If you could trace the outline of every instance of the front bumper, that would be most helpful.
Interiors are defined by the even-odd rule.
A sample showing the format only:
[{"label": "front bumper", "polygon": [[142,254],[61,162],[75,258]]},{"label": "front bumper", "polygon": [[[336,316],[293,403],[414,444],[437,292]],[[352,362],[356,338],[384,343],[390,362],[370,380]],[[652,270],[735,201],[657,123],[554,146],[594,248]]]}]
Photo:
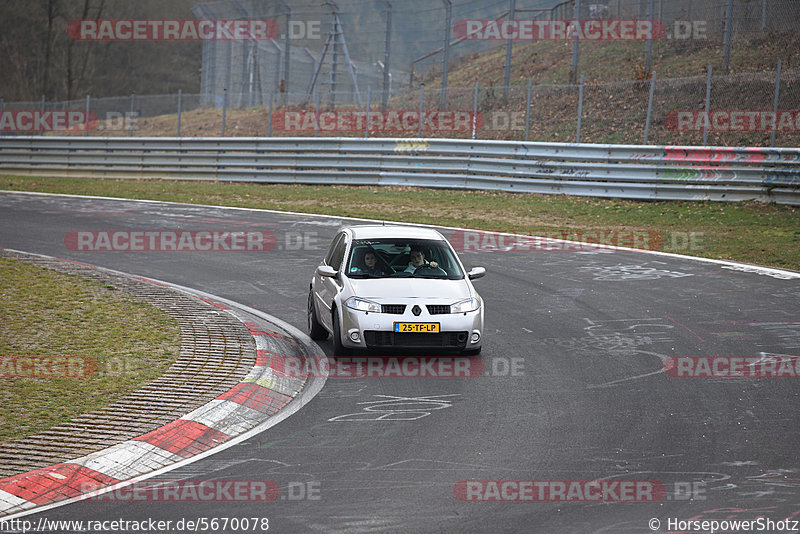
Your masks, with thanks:
[{"label": "front bumper", "polygon": [[[416,317],[410,312],[411,306],[407,306],[406,313],[396,314],[358,311],[342,306],[342,344],[351,348],[373,349],[382,348],[421,348],[459,350],[474,350],[481,347],[483,328],[483,307],[471,312],[455,314],[428,314],[426,310]],[[398,333],[393,331],[395,322],[411,322],[440,323],[440,333]]]}]

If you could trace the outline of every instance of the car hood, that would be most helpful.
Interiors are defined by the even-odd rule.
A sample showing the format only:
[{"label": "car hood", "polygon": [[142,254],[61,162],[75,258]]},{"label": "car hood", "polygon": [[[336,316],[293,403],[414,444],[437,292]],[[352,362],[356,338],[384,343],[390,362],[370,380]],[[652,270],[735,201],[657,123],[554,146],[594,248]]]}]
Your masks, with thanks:
[{"label": "car hood", "polygon": [[441,299],[445,301],[454,302],[471,297],[470,288],[465,279],[457,280],[410,278],[383,278],[379,279],[348,279],[355,296],[373,299],[389,299],[410,298]]}]

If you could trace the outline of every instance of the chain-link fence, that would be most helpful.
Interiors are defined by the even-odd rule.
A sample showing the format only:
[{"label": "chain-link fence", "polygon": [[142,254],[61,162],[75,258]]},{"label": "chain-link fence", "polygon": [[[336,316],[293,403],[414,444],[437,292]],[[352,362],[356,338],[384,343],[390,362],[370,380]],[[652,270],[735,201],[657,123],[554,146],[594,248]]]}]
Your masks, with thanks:
[{"label": "chain-link fence", "polygon": [[[384,80],[383,65],[378,62],[361,61],[350,56],[346,33],[338,13],[338,6],[333,2],[312,6],[295,7],[289,2],[266,2],[258,0],[223,0],[198,4],[192,9],[199,19],[265,19],[280,21],[282,34],[275,39],[230,41],[212,40],[203,42],[201,78],[202,105],[218,105],[226,92],[229,104],[235,107],[267,104],[264,96],[276,91],[282,105],[301,105],[320,93],[323,101],[363,105],[368,90],[376,92],[382,90]],[[390,69],[387,81],[396,85],[409,76],[400,69]]]},{"label": "chain-link fence", "polygon": [[[3,109],[10,112],[90,111],[90,135],[176,136],[323,136],[438,137],[627,144],[746,146],[800,146],[800,69],[781,69],[779,82],[778,71],[676,78],[603,83],[556,84],[518,84],[507,87],[495,86],[450,87],[445,108],[440,109],[440,89],[429,90],[425,86],[392,97],[382,112],[379,97],[368,90],[361,107],[353,103],[355,95],[333,102],[310,97],[305,92],[287,93],[288,104],[282,105],[277,91],[263,96],[263,104],[249,106],[248,93],[231,93],[207,106],[206,94],[143,95],[51,102],[0,103]],[[45,120],[38,130],[36,120],[28,119],[19,134],[30,134],[45,130],[58,130]],[[87,135],[82,123],[70,131],[56,131],[62,134]]]},{"label": "chain-link fence", "polygon": [[[626,45],[636,45],[635,52],[641,59],[638,73],[643,80],[660,67],[661,59],[702,47],[720,45],[715,57],[722,72],[754,70],[746,54],[735,54],[741,64],[731,65],[731,57],[737,46],[751,46],[754,38],[763,37],[775,52],[793,43],[779,32],[790,32],[800,25],[800,3],[795,0],[571,0],[554,5],[540,0],[505,0],[489,3],[463,2],[407,6],[392,17],[391,2],[377,2],[370,6],[371,15],[384,17],[367,27],[354,28],[341,22],[356,20],[364,5],[347,0],[333,0],[314,6],[277,1],[241,0],[221,0],[195,5],[194,14],[201,19],[266,18],[281,22],[282,38],[266,41],[206,41],[203,46],[201,91],[204,105],[213,105],[227,92],[230,105],[265,105],[264,95],[277,90],[282,104],[301,105],[319,92],[321,101],[363,105],[367,88],[376,93],[384,90],[384,61],[390,63],[392,40],[398,50],[387,72],[395,93],[434,77],[447,88],[450,64],[474,53],[505,45],[500,35],[481,31],[469,38],[461,30],[471,21],[571,21],[576,18],[615,21],[655,21],[648,47],[639,35],[634,43],[620,35],[620,26],[612,24],[600,40],[624,40]],[[551,27],[536,38],[528,39],[517,36],[515,43],[552,39],[566,41],[568,46],[547,51],[548,56],[563,54],[571,63],[570,76],[558,81],[577,83],[579,75],[596,59],[583,53],[592,43],[569,45],[570,38],[559,37]],[[348,53],[348,37],[357,42],[356,50],[383,58],[379,61],[360,61]],[[510,53],[504,60],[504,80],[510,79],[513,60]],[[418,24],[419,13],[429,14],[434,23]],[[423,53],[416,52],[423,44],[432,48]],[[450,97],[444,89],[439,106]],[[632,46],[626,46],[620,53],[631,54]],[[408,41],[419,41],[420,46],[410,46]],[[773,66],[778,57],[767,58]]]}]

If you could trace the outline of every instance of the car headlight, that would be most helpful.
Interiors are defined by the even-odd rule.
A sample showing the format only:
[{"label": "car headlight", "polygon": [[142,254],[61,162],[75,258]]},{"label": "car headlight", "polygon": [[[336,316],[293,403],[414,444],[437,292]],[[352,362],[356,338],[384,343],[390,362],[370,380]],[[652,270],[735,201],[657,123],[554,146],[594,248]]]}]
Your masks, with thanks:
[{"label": "car headlight", "polygon": [[454,314],[457,313],[462,313],[471,312],[476,310],[480,308],[480,303],[479,299],[475,298],[470,298],[458,302],[450,306],[450,313]]},{"label": "car headlight", "polygon": [[381,305],[377,303],[361,298],[357,297],[351,297],[344,303],[347,307],[355,310],[367,312],[381,312]]}]

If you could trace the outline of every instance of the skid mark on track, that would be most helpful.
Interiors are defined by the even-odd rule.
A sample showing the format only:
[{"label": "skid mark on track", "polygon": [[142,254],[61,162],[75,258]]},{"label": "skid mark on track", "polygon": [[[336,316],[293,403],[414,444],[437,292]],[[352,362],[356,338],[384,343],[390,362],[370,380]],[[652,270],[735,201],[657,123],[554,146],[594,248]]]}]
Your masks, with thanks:
[{"label": "skid mark on track", "polygon": [[433,396],[415,397],[409,397],[386,395],[374,395],[378,400],[369,401],[358,403],[360,405],[367,405],[359,412],[341,415],[328,419],[329,422],[357,421],[413,421],[429,416],[432,412],[452,407],[455,400],[447,398],[460,397],[460,394],[446,394]]},{"label": "skid mark on track", "polygon": [[600,281],[619,281],[642,280],[655,280],[665,278],[680,278],[694,276],[693,274],[676,271],[671,271],[649,267],[642,265],[617,265],[613,266],[587,266],[579,267],[577,270],[594,274],[593,280]]}]

